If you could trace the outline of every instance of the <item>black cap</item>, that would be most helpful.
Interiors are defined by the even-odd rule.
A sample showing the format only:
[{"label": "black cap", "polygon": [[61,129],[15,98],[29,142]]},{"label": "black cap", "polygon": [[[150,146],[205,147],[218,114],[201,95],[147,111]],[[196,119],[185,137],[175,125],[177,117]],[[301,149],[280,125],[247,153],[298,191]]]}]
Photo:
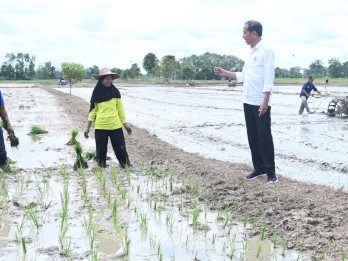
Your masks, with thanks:
[{"label": "black cap", "polygon": [[309,80],[313,80],[314,78],[311,76],[308,77]]}]

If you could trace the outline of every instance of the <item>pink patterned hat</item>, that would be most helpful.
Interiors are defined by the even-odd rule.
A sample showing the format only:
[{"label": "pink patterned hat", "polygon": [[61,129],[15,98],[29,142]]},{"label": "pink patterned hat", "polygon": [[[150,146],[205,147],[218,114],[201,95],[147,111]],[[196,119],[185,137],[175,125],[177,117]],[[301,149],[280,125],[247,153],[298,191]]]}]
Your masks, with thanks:
[{"label": "pink patterned hat", "polygon": [[107,75],[111,75],[113,79],[113,80],[118,78],[121,76],[116,73],[111,72],[109,68],[103,67],[105,68],[102,68],[99,72],[99,74],[93,74],[92,76],[97,80],[99,80],[99,77],[102,76]]}]

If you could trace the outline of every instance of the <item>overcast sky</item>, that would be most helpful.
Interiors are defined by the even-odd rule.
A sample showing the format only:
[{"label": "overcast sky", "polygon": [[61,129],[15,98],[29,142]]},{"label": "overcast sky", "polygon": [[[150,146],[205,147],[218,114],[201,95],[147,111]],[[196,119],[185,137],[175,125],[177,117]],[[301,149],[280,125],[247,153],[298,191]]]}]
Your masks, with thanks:
[{"label": "overcast sky", "polygon": [[0,64],[4,62],[6,53],[28,53],[36,56],[36,66],[49,61],[59,69],[62,62],[73,62],[80,63],[87,67],[94,66],[127,69],[133,63],[137,63],[142,69],[142,60],[147,53],[152,52],[160,59],[165,55],[174,55],[178,59],[194,54],[198,55],[208,52],[231,55],[244,59],[249,49],[242,38],[243,23],[248,20],[259,20],[263,25],[263,42],[274,49],[276,56],[276,67],[287,68],[298,66],[307,67],[315,60],[321,60],[326,67],[330,58],[338,58],[342,63],[348,61],[348,0],[332,0],[328,2],[313,0],[179,0],[172,1],[162,0],[52,0],[0,0]]}]

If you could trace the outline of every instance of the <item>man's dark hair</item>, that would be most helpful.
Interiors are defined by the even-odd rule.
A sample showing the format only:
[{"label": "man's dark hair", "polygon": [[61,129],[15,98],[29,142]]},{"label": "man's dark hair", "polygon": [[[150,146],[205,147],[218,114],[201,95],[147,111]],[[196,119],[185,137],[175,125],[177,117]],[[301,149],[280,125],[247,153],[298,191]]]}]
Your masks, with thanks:
[{"label": "man's dark hair", "polygon": [[255,31],[260,38],[262,35],[262,26],[260,22],[253,20],[249,20],[251,21],[248,21],[244,24],[248,25],[248,31],[251,32]]}]

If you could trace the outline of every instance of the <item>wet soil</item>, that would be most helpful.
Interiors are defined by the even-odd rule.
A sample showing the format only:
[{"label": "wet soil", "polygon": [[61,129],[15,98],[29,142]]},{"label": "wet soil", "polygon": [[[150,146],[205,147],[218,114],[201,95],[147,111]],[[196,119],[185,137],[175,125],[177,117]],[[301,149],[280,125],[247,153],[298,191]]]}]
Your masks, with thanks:
[{"label": "wet soil", "polygon": [[[159,139],[145,130],[132,125],[133,131],[132,136],[126,135],[127,148],[133,164],[154,163],[175,167],[178,174],[199,182],[201,186],[202,201],[206,200],[211,209],[228,209],[232,212],[236,211],[237,206],[241,206],[238,214],[241,221],[246,213],[250,213],[250,218],[258,218],[256,231],[260,231],[262,227],[267,227],[267,235],[268,239],[276,231],[280,239],[287,240],[289,249],[302,250],[312,256],[313,260],[340,260],[343,252],[348,253],[348,225],[345,221],[348,214],[348,196],[346,192],[328,187],[295,181],[280,176],[278,184],[268,185],[265,178],[246,182],[244,178],[251,170],[251,166],[205,158],[197,154],[188,153]],[[89,104],[81,98],[54,90],[51,86],[44,86],[39,87],[50,93],[56,101],[56,105],[69,117],[63,127],[68,133],[73,128],[78,128],[81,134],[85,128]],[[93,139],[93,131],[91,131],[91,139]]]}]

